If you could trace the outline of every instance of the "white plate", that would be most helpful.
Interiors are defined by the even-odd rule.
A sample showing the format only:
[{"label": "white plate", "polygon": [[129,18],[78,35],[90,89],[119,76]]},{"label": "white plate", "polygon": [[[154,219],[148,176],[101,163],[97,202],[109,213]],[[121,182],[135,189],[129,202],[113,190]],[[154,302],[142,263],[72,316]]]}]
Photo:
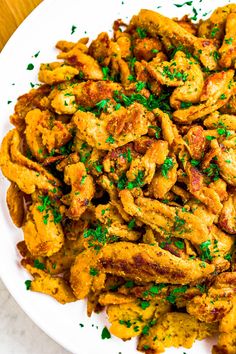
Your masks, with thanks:
[{"label": "white plate", "polygon": [[[63,39],[75,41],[82,36],[96,37],[98,33],[105,30],[112,34],[111,30],[113,21],[118,18],[128,21],[132,15],[137,13],[142,8],[156,10],[170,17],[181,16],[186,13],[193,14],[193,6],[197,10],[199,18],[212,10],[213,2],[205,0],[194,0],[192,6],[186,5],[179,9],[174,4],[183,4],[182,0],[169,1],[163,0],[80,0],[44,0],[23,23],[17,30],[6,45],[0,56],[0,95],[1,99],[0,108],[0,140],[10,128],[9,117],[13,110],[17,97],[30,89],[30,82],[37,83],[37,71],[41,62],[54,61],[56,56],[54,45],[59,39]],[[135,340],[124,342],[116,338],[101,340],[101,331],[105,325],[110,326],[104,315],[94,315],[89,319],[87,318],[85,301],[80,301],[71,304],[61,305],[48,296],[41,294],[26,291],[24,281],[30,277],[19,264],[19,256],[16,250],[16,243],[22,239],[22,232],[13,226],[8,213],[5,200],[6,189],[8,184],[1,174],[0,179],[0,203],[1,207],[0,220],[0,274],[5,284],[15,299],[34,322],[50,336],[68,350],[77,354],[137,354]],[[166,350],[167,354],[183,353],[206,354],[210,353],[212,341],[196,342],[189,351],[183,348]],[[214,8],[232,2],[224,0],[214,0]],[[33,63],[34,67],[32,71],[26,70],[28,63]],[[71,36],[71,29],[73,25],[77,27],[75,31]],[[33,55],[40,51],[37,59]]]}]

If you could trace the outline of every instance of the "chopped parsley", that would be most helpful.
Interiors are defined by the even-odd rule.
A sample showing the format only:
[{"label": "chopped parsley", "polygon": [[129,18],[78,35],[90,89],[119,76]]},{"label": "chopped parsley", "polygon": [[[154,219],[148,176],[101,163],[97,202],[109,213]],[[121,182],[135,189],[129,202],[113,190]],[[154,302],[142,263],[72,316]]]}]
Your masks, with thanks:
[{"label": "chopped parsley", "polygon": [[[107,236],[108,230],[101,225],[99,225],[101,224],[97,225],[95,229],[89,228],[91,229],[86,229],[83,234],[83,237],[86,238],[91,238],[90,242],[89,240],[89,245],[90,247],[94,247],[96,250],[100,250],[101,246],[105,245],[107,241]],[[93,243],[95,242],[100,244],[101,245],[97,245]]]},{"label": "chopped parsley", "polygon": [[128,229],[131,230],[135,227],[135,219],[132,219],[128,224]]},{"label": "chopped parsley", "polygon": [[134,283],[132,280],[127,281],[124,285],[126,288],[130,288],[134,287],[135,284]]},{"label": "chopped parsley", "polygon": [[171,304],[175,304],[177,296],[175,295],[179,294],[184,293],[187,291],[188,287],[189,286],[185,285],[184,286],[177,288],[173,289],[170,293],[166,298],[166,300],[170,302]]},{"label": "chopped parsley", "polygon": [[137,33],[140,38],[142,39],[146,38],[147,34],[145,29],[138,27],[137,26],[136,31]]},{"label": "chopped parsley", "polygon": [[72,24],[71,31],[71,35],[74,34],[74,33],[77,28],[77,26],[73,25]]},{"label": "chopped parsley", "polygon": [[98,112],[99,114],[102,110],[106,110],[108,103],[110,100],[111,99],[104,99],[100,101],[96,104],[96,107],[98,107]]},{"label": "chopped parsley", "polygon": [[174,164],[174,163],[171,157],[167,157],[161,167],[161,174],[166,178],[168,178],[168,174],[169,170],[173,168]]},{"label": "chopped parsley", "polygon": [[115,140],[113,136],[111,135],[106,139],[106,143],[113,144],[115,143]]},{"label": "chopped parsley", "polygon": [[34,66],[31,62],[29,65],[28,63],[27,70],[33,70],[34,68]]},{"label": "chopped parsley", "polygon": [[209,240],[206,241],[202,243],[201,243],[199,247],[202,253],[201,258],[203,261],[207,260],[211,261],[213,257],[211,255],[209,247],[211,245],[211,241]]},{"label": "chopped parsley", "polygon": [[34,262],[34,267],[38,269],[43,270],[46,268],[44,264],[42,263],[37,259],[35,259]]},{"label": "chopped parsley", "polygon": [[111,70],[107,67],[102,67],[103,79],[104,80],[108,80],[108,75],[110,71]]},{"label": "chopped parsley", "polygon": [[204,173],[214,181],[217,181],[220,177],[220,170],[217,164],[213,163],[210,163],[210,166],[207,168],[203,169],[203,173]]},{"label": "chopped parsley", "polygon": [[161,75],[166,76],[171,80],[175,80],[173,79],[182,80],[184,83],[187,79],[188,75],[187,73],[182,73],[176,70],[176,68],[175,67],[173,71],[172,72],[168,66],[164,66],[163,70],[163,74]]},{"label": "chopped parsley", "polygon": [[217,138],[213,136],[208,136],[210,135],[206,136],[206,140],[211,141]]},{"label": "chopped parsley", "polygon": [[136,91],[138,92],[145,88],[146,84],[145,82],[139,81],[136,83]]},{"label": "chopped parsley", "polygon": [[89,274],[92,276],[96,276],[100,273],[99,272],[96,268],[91,267],[90,270]]},{"label": "chopped parsley", "polygon": [[190,18],[194,21],[198,20],[197,19],[198,13],[196,9],[196,8],[193,7],[193,16]]},{"label": "chopped parsley", "polygon": [[193,159],[190,160],[191,165],[195,167],[199,165],[200,163],[200,161]]},{"label": "chopped parsley", "polygon": [[42,213],[44,213],[43,218],[43,222],[46,226],[47,225],[49,217],[49,211],[51,211],[53,218],[54,223],[57,224],[61,222],[62,218],[62,216],[59,211],[58,206],[55,205],[55,202],[50,199],[48,195],[41,195],[38,197],[41,204],[36,208]]},{"label": "chopped parsley", "polygon": [[37,58],[39,56],[40,52],[39,50],[38,52],[34,54],[34,57]]},{"label": "chopped parsley", "polygon": [[225,39],[225,43],[231,45],[233,42],[233,38],[231,37],[227,39]]},{"label": "chopped parsley", "polygon": [[150,306],[150,302],[145,300],[140,301],[140,304],[139,304],[142,309],[144,310]]},{"label": "chopped parsley", "polygon": [[111,335],[107,327],[104,327],[101,334],[101,338],[104,340],[105,339],[110,339],[111,337]]},{"label": "chopped parsley", "polygon": [[182,4],[175,4],[173,5],[177,7],[180,8],[186,5],[191,6],[193,2],[194,1],[187,1]]},{"label": "chopped parsley", "polygon": [[233,260],[232,259],[232,254],[229,253],[225,255],[224,258],[225,259],[229,261]]},{"label": "chopped parsley", "polygon": [[192,106],[192,103],[190,102],[181,102],[180,107],[181,108],[183,109],[188,108]]},{"label": "chopped parsley", "polygon": [[210,35],[212,38],[215,37],[216,34],[219,30],[219,28],[215,25],[211,31]]},{"label": "chopped parsley", "polygon": [[177,241],[174,242],[174,243],[176,247],[182,250],[184,249],[185,245],[183,241],[179,240]]},{"label": "chopped parsley", "polygon": [[31,285],[32,281],[30,280],[26,280],[25,282],[26,290],[30,290]]}]

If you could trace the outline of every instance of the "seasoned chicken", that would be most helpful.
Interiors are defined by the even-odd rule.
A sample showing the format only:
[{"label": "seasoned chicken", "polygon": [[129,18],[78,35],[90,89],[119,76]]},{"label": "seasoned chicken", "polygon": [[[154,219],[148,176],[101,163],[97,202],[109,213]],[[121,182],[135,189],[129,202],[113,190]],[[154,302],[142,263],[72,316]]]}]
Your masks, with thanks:
[{"label": "seasoned chicken", "polygon": [[194,317],[184,313],[173,312],[165,314],[158,318],[156,323],[150,329],[148,335],[142,335],[139,341],[138,346],[138,350],[142,351],[146,353],[150,353],[157,354],[162,353],[166,350],[164,349],[172,346],[177,348],[182,346],[186,348],[191,348],[193,343],[196,339],[201,340],[211,336],[217,332],[217,326],[212,325],[204,323],[199,321]]},{"label": "seasoned chicken", "polygon": [[40,111],[39,109],[35,109],[28,112],[25,118],[26,126],[25,132],[26,140],[31,152],[39,161],[43,161],[48,153],[51,153],[54,148],[59,148],[67,143],[72,138],[71,134],[64,123],[54,119],[52,115],[49,111]]},{"label": "seasoned chicken", "polygon": [[225,31],[225,35],[222,46],[219,50],[221,57],[220,62],[219,60],[220,65],[224,68],[229,68],[231,67],[236,68],[236,37],[235,39],[236,33],[236,13],[230,13],[227,17]]},{"label": "seasoned chicken", "polygon": [[205,224],[200,222],[200,219],[192,214],[182,210],[182,208],[172,207],[153,199],[141,197],[134,199],[130,191],[126,190],[122,190],[120,193],[121,200],[125,210],[127,213],[148,225],[163,236],[168,237],[174,236],[189,240],[193,243],[197,245],[207,240],[209,236],[209,232]]},{"label": "seasoned chicken", "polygon": [[232,81],[234,74],[234,70],[229,70],[216,73],[209,76],[205,81],[202,93],[200,99],[201,102],[205,102],[195,106],[191,106],[187,108],[176,110],[173,114],[174,120],[182,124],[184,123],[189,124],[196,120],[205,116],[219,109],[225,105],[229,100],[233,92],[234,86],[232,83]]},{"label": "seasoned chicken", "polygon": [[40,165],[24,156],[22,154],[20,151],[20,147],[21,139],[19,134],[17,130],[11,130],[6,136],[3,140],[0,153],[0,166],[3,173],[10,181],[15,182],[18,186],[24,193],[29,194],[34,193],[36,189],[49,191],[53,189],[53,187],[58,187],[61,185],[60,181],[56,178],[49,172]]},{"label": "seasoned chicken", "polygon": [[154,281],[155,283],[159,283],[186,284],[190,282],[196,282],[210,275],[214,270],[214,266],[206,263],[204,268],[201,266],[202,262],[198,260],[184,260],[173,255],[157,246],[153,246],[145,244],[138,244],[138,245],[128,242],[120,242],[104,246],[99,255],[98,266],[103,272],[128,278],[140,282],[147,282]]},{"label": "seasoned chicken", "polygon": [[148,130],[149,122],[149,113],[146,112],[143,106],[138,103],[134,103],[129,107],[127,109],[123,107],[113,113],[98,118],[92,113],[80,111],[76,112],[72,119],[77,128],[77,134],[79,138],[86,141],[90,145],[97,148],[99,150],[112,150],[117,147],[122,146],[146,134]]},{"label": "seasoned chicken", "polygon": [[78,220],[85,211],[94,195],[95,190],[94,189],[93,178],[87,174],[86,169],[83,163],[79,162],[78,163],[69,165],[65,167],[64,172],[64,179],[65,183],[71,186],[71,192],[68,194],[63,196],[62,201],[68,208],[66,214],[70,219]]},{"label": "seasoned chicken", "polygon": [[51,100],[51,105],[55,112],[59,114],[74,114],[77,110],[78,106],[89,107],[93,107],[99,102],[105,99],[112,99],[115,91],[120,91],[122,87],[118,83],[106,81],[99,81],[95,82],[91,81],[83,82],[77,84],[69,85],[64,89],[60,89],[56,88],[52,91],[49,97]]},{"label": "seasoned chicken", "polygon": [[76,301],[76,298],[73,293],[71,288],[67,282],[61,277],[53,277],[49,274],[37,268],[35,268],[29,265],[26,265],[26,268],[31,275],[35,278],[30,282],[30,290],[37,292],[43,293],[51,296],[56,299],[59,303],[64,304]]},{"label": "seasoned chicken", "polygon": [[34,203],[30,208],[26,216],[26,220],[22,228],[24,233],[24,239],[28,249],[32,255],[37,256],[50,256],[55,253],[59,251],[63,245],[64,241],[64,236],[61,224],[58,221],[55,216],[55,209],[49,208],[45,210],[46,214],[41,210],[45,208],[39,203]]},{"label": "seasoned chicken", "polygon": [[9,212],[12,219],[12,220],[17,227],[22,227],[24,221],[25,211],[24,200],[23,193],[16,183],[12,182],[11,183],[7,191],[7,194],[6,199]]},{"label": "seasoned chicken", "polygon": [[204,66],[209,68],[210,70],[214,70],[216,67],[216,63],[213,57],[209,53],[216,51],[216,46],[213,40],[208,40],[196,37],[190,33],[177,23],[167,17],[153,11],[147,10],[141,10],[138,15],[133,17],[130,24],[132,26],[144,28],[149,33],[154,37],[159,36],[170,39],[177,46],[182,45],[189,49],[190,51],[193,50],[194,54],[198,57]]},{"label": "seasoned chicken", "polygon": [[219,226],[225,231],[230,234],[236,234],[236,196],[234,193],[233,195],[229,195],[228,199],[223,203],[223,207],[219,217]]},{"label": "seasoned chicken", "polygon": [[40,68],[38,76],[39,81],[51,85],[68,80],[71,80],[75,76],[79,74],[79,70],[71,66],[66,65],[56,62],[52,62],[54,63],[42,64],[41,63]]}]

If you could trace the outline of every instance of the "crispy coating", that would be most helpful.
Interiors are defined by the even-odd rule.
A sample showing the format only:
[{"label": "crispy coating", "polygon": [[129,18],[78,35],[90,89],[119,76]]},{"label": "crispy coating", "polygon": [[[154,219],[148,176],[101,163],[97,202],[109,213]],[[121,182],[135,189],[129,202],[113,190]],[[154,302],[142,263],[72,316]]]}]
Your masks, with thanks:
[{"label": "crispy coating", "polygon": [[38,76],[38,78],[40,81],[45,83],[51,85],[68,80],[70,80],[75,76],[79,74],[79,70],[73,67],[58,63],[59,62],[52,62],[54,63],[45,64],[41,64]]},{"label": "crispy coating", "polygon": [[21,140],[19,133],[15,130],[11,130],[5,137],[2,142],[0,158],[0,165],[3,173],[10,181],[15,182],[18,186],[24,193],[29,194],[34,193],[37,188],[49,191],[55,186],[56,187],[61,185],[60,181],[57,179],[45,169],[42,166],[22,155],[19,149],[20,144]]},{"label": "crispy coating", "polygon": [[69,165],[66,166],[64,172],[64,180],[66,184],[71,185],[71,190],[70,194],[64,195],[61,201],[68,206],[68,211],[67,209],[66,214],[70,219],[78,220],[85,211],[94,195],[95,189],[94,191],[93,178],[87,174],[86,169],[83,163],[79,162],[78,163]]},{"label": "crispy coating", "polygon": [[[180,347],[191,348],[192,344],[196,339],[201,340],[205,338],[209,337],[216,333],[217,330],[217,326],[207,324],[199,321],[194,317],[184,313],[173,312],[162,315],[154,326],[150,328],[148,335],[142,335],[139,342],[138,347],[139,350],[144,352],[156,354],[163,353],[167,347]],[[146,350],[147,346],[149,348],[147,352]]]},{"label": "crispy coating", "polygon": [[30,290],[37,292],[43,293],[51,296],[56,299],[59,303],[64,304],[76,301],[76,298],[73,293],[71,288],[67,282],[63,278],[59,277],[53,277],[50,275],[39,269],[37,269],[29,265],[25,265],[27,270],[34,278],[32,282],[31,280],[30,286]]},{"label": "crispy coating", "polygon": [[40,210],[40,204],[35,202],[30,208],[26,216],[26,220],[23,226],[24,238],[27,247],[33,256],[50,256],[55,253],[59,251],[62,246],[64,242],[64,236],[62,228],[60,223],[56,223],[51,210],[48,210],[47,224],[42,217],[42,213]]},{"label": "crispy coating", "polygon": [[7,191],[7,195],[6,198],[7,204],[11,218],[14,223],[17,227],[22,227],[24,220],[25,213],[24,200],[24,196],[21,190],[16,183],[12,182],[11,183]]},{"label": "crispy coating", "polygon": [[73,118],[75,124],[77,128],[77,133],[79,138],[86,141],[90,145],[97,148],[99,150],[112,150],[117,147],[122,146],[146,134],[148,129],[149,124],[148,115],[145,111],[144,107],[138,103],[135,103],[127,109],[123,108],[123,107],[111,114],[105,115],[104,114],[103,119],[99,119],[92,113],[86,113],[81,111],[77,111]]},{"label": "crispy coating", "polygon": [[185,29],[177,23],[170,19],[160,14],[153,11],[147,10],[141,10],[138,15],[133,17],[131,20],[131,25],[136,27],[140,27],[146,29],[150,35],[154,37],[158,35],[170,39],[176,46],[183,45],[191,50],[193,50],[195,55],[197,55],[204,66],[208,67],[210,70],[214,70],[216,67],[216,63],[214,59],[210,54],[210,52],[214,52],[216,48],[215,42],[211,40],[207,40],[200,38],[196,37],[190,33]]},{"label": "crispy coating", "polygon": [[106,245],[101,251],[99,259],[99,267],[104,271],[110,274],[114,274],[120,276],[126,276],[131,279],[141,282],[146,282],[153,281],[157,283],[169,282],[173,284],[186,284],[190,282],[195,282],[211,274],[214,270],[214,266],[206,264],[206,268],[201,267],[201,262],[196,260],[186,260],[176,257],[156,246],[155,247],[143,244],[136,245],[128,242],[120,242],[116,244]]}]

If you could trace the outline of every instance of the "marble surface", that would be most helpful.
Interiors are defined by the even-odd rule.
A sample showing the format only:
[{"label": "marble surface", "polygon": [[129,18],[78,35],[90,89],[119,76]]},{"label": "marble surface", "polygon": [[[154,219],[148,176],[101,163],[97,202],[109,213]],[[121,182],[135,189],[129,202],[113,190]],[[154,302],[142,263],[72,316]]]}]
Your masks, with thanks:
[{"label": "marble surface", "polygon": [[70,354],[70,353],[57,344],[35,325],[29,317],[22,310],[12,297],[0,279],[0,354],[5,354]]}]

